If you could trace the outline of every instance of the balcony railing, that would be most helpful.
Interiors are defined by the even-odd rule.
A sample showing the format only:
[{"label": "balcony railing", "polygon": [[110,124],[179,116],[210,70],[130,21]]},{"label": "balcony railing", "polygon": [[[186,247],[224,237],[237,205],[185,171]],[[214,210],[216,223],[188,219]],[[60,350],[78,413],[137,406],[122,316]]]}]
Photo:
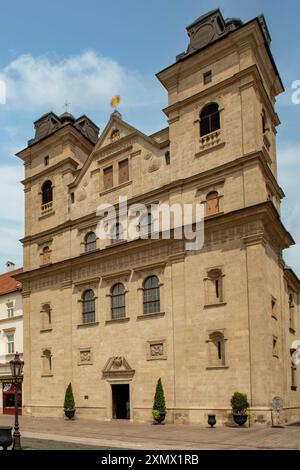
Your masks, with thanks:
[{"label": "balcony railing", "polygon": [[41,207],[41,214],[44,215],[51,214],[49,213],[53,212],[53,202],[48,202],[50,203],[43,204]]},{"label": "balcony railing", "polygon": [[206,150],[216,146],[222,143],[222,137],[221,130],[217,130],[215,131],[202,137],[200,137],[200,151]]}]

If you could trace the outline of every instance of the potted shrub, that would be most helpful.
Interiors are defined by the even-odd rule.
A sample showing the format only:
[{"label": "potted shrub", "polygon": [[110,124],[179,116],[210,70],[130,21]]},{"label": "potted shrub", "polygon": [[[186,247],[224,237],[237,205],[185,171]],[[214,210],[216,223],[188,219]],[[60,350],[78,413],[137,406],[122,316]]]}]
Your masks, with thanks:
[{"label": "potted shrub", "polygon": [[248,410],[249,406],[249,401],[248,403],[247,395],[239,392],[235,392],[232,397],[231,399],[231,403],[233,418],[236,424],[240,425],[241,426],[246,423],[248,418],[250,414]]},{"label": "potted shrub", "polygon": [[64,409],[65,415],[68,419],[72,419],[74,417],[75,413],[75,403],[72,388],[71,382],[66,389],[64,404]]},{"label": "potted shrub", "polygon": [[165,420],[166,414],[166,407],[164,393],[161,379],[160,377],[157,383],[152,412],[152,415],[154,419],[156,424],[160,424]]}]

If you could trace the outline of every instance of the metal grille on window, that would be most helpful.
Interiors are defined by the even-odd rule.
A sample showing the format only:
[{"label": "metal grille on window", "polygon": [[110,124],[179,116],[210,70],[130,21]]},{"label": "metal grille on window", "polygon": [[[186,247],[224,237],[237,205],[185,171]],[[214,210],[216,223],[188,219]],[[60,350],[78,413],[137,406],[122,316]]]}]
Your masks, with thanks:
[{"label": "metal grille on window", "polygon": [[83,306],[83,323],[94,323],[95,321],[95,296],[93,291],[92,290],[89,290],[85,291],[82,298]]},{"label": "metal grille on window", "polygon": [[160,292],[159,279],[155,276],[150,276],[145,280],[144,285],[144,312],[145,314],[150,313],[160,312]]},{"label": "metal grille on window", "polygon": [[117,283],[112,287],[111,294],[111,311],[112,319],[117,319],[124,318],[126,317],[125,296],[125,289],[123,284],[121,283]]}]

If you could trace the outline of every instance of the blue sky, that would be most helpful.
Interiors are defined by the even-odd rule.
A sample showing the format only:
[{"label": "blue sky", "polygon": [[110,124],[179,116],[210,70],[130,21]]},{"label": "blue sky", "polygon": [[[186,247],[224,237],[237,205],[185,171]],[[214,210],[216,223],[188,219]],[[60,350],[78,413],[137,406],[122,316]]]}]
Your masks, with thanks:
[{"label": "blue sky", "polygon": [[[125,120],[147,133],[153,132],[166,125],[165,118],[161,110],[166,104],[166,93],[155,77],[155,73],[174,62],[176,55],[187,48],[187,39],[185,27],[202,14],[219,6],[225,17],[240,17],[245,22],[264,12],[272,37],[271,48],[287,92],[278,98],[277,108],[282,124],[278,130],[278,153],[279,181],[287,196],[281,205],[283,220],[297,242],[300,242],[300,203],[298,194],[300,133],[300,105],[291,104],[292,82],[300,79],[299,42],[298,38],[300,3],[296,0],[288,0],[283,3],[278,0],[218,0],[154,0],[150,2],[133,0],[115,0],[111,2],[99,0],[54,0],[50,2],[15,0],[1,5],[0,79],[5,79],[8,87],[7,105],[0,105],[0,173],[2,177],[0,187],[0,273],[6,260],[10,259],[21,266],[22,252],[18,239],[23,236],[23,194],[19,181],[23,176],[23,169],[13,153],[26,146],[26,141],[33,136],[33,121],[45,112],[52,110],[59,114],[64,111],[64,101],[69,100],[71,112],[76,115],[86,113],[103,129],[111,112],[109,101],[114,94],[121,94],[122,98],[120,109]],[[288,263],[300,274],[300,248],[298,243],[285,256]]]}]

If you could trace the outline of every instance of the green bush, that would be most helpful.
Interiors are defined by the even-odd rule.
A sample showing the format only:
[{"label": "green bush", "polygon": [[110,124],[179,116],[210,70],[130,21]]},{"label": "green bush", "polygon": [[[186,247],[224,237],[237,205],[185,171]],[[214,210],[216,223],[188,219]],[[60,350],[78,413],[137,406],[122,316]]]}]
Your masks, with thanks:
[{"label": "green bush", "polygon": [[64,404],[64,409],[67,410],[74,410],[75,408],[75,403],[72,388],[71,382],[66,389]]},{"label": "green bush", "polygon": [[245,410],[249,408],[249,403],[247,397],[247,395],[239,392],[235,392],[232,397],[231,400],[231,405],[233,412],[239,412]]},{"label": "green bush", "polygon": [[161,378],[160,377],[157,383],[153,406],[153,412],[156,411],[157,411],[160,413],[165,413],[166,411],[166,406],[163,388],[161,380]]}]

